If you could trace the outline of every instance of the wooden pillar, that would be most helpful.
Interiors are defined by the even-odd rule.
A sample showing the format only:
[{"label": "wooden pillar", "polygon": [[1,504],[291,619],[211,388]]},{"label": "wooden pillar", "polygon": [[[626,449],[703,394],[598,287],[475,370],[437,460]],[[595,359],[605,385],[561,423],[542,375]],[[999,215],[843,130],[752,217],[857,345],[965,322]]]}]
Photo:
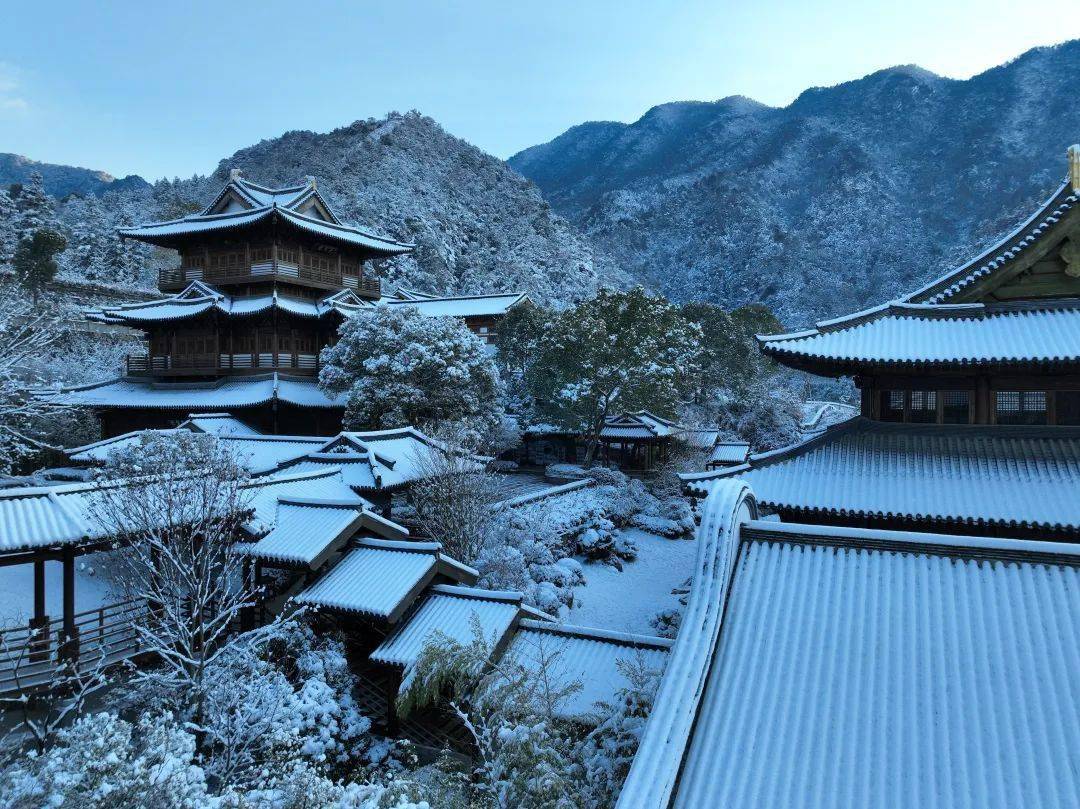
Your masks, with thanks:
[{"label": "wooden pillar", "polygon": [[62,559],[62,613],[63,617],[62,636],[60,650],[60,658],[75,663],[78,658],[78,631],[74,621],[75,609],[75,556],[74,551],[70,546],[64,548]]},{"label": "wooden pillar", "polygon": [[45,598],[45,560],[36,560],[32,563],[34,567],[33,578],[34,585],[33,606],[34,611],[29,626],[32,645],[29,657],[29,662],[34,663],[47,660],[49,655],[48,643],[49,639],[49,620],[46,613]]},{"label": "wooden pillar", "polygon": [[992,415],[993,409],[991,399],[991,391],[988,377],[984,376],[979,376],[976,380],[976,386],[974,408],[974,420],[976,424],[988,424],[992,423]]},{"label": "wooden pillar", "polygon": [[396,735],[399,731],[399,722],[396,710],[396,701],[402,678],[402,674],[395,669],[390,675],[387,680],[386,691],[386,701],[387,705],[385,718],[387,735],[392,736]]}]

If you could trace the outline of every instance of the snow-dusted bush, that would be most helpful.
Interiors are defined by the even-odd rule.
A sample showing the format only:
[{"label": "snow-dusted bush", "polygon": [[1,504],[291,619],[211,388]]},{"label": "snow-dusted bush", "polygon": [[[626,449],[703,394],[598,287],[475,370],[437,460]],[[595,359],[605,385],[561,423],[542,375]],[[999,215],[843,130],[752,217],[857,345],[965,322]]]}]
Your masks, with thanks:
[{"label": "snow-dusted bush", "polygon": [[672,639],[677,636],[678,630],[681,625],[682,611],[678,609],[666,609],[657,612],[649,621],[650,625],[657,636]]},{"label": "snow-dusted bush", "polygon": [[659,681],[660,672],[649,669],[640,658],[628,661],[619,661],[617,665],[628,683],[617,692],[615,700],[611,703],[602,704],[597,713],[597,724],[580,746],[579,759],[584,766],[585,796],[584,804],[591,807],[605,807],[614,805],[632,763],[643,733]]},{"label": "snow-dusted bush", "polygon": [[11,809],[34,809],[47,806],[93,807],[108,806],[114,809],[138,809],[142,807],[169,809],[210,806],[204,771],[193,763],[195,740],[167,715],[146,714],[134,725],[112,714],[101,713],[80,719],[68,729],[60,732],[55,744],[43,755],[31,755],[0,775],[0,804]]}]

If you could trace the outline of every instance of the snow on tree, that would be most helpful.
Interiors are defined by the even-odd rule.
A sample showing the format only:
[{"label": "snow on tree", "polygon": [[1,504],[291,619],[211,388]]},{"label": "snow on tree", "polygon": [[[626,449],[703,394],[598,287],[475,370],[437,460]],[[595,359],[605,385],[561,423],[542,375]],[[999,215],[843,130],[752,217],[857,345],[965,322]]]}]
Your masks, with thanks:
[{"label": "snow on tree", "polygon": [[68,336],[63,310],[53,301],[41,301],[37,306],[17,285],[5,283],[0,286],[0,471],[8,472],[38,450],[41,442],[35,437],[53,417],[70,410],[55,404],[46,397],[31,395],[31,387],[47,382],[48,365],[55,351]]},{"label": "snow on tree", "polygon": [[21,240],[40,230],[60,230],[53,202],[44,190],[42,174],[33,172],[27,182],[13,186],[9,192],[14,200],[17,209],[16,228],[17,238]]},{"label": "snow on tree", "polygon": [[23,238],[17,246],[12,262],[17,281],[31,293],[36,302],[46,285],[54,279],[59,268],[55,256],[67,247],[66,239],[55,230],[42,228]]},{"label": "snow on tree", "polygon": [[6,189],[0,189],[0,267],[10,263],[19,240],[17,226],[18,208]]},{"label": "snow on tree", "polygon": [[559,718],[558,707],[581,688],[580,682],[560,683],[555,678],[558,655],[541,649],[535,666],[524,666],[508,654],[495,660],[493,641],[485,636],[478,620],[473,620],[471,640],[464,644],[436,631],[425,644],[416,662],[406,672],[396,704],[402,716],[449,697],[450,705],[471,736],[477,749],[476,788],[482,801],[501,808],[578,807],[579,780],[575,757],[576,737],[568,722]]},{"label": "snow on tree", "polygon": [[419,453],[413,462],[416,470],[416,480],[410,485],[409,498],[422,533],[441,543],[449,555],[467,564],[472,564],[491,535],[497,516],[496,506],[502,495],[501,477],[485,468],[470,451],[475,444],[460,429],[449,433],[443,432],[436,437],[443,451]]},{"label": "snow on tree", "polygon": [[701,328],[703,335],[700,357],[701,370],[692,401],[683,407],[680,417],[684,423],[705,427],[719,427],[727,436],[745,441],[758,450],[770,449],[790,443],[798,438],[802,399],[797,375],[781,367],[759,351],[754,335],[783,332],[783,326],[768,309],[760,305],[747,306],[728,312],[713,304],[693,303],[682,306],[683,315]]},{"label": "snow on tree", "polygon": [[157,809],[184,809],[209,806],[205,773],[193,761],[195,749],[194,738],[165,716],[144,714],[134,725],[107,712],[81,718],[69,729],[59,732],[56,744],[42,755],[29,757],[0,773],[0,803],[11,809],[34,809],[45,806],[93,807],[106,805],[118,809],[153,807]]},{"label": "snow on tree", "polygon": [[348,393],[344,424],[347,429],[381,429],[410,425],[435,432],[445,431],[458,424],[476,440],[498,427],[502,414],[502,389],[494,362],[479,339],[456,317],[425,317],[413,306],[378,307],[374,312],[362,312],[341,324],[339,342],[322,350],[319,385],[331,394]]},{"label": "snow on tree", "polygon": [[594,297],[556,315],[542,337],[537,356],[529,371],[529,387],[536,399],[540,414],[568,429],[582,432],[588,442],[585,466],[592,463],[605,417],[616,412],[642,409],[673,416],[676,406],[688,394],[696,367],[696,351],[702,332],[687,322],[667,299],[650,295],[640,286],[628,292],[602,290]]},{"label": "snow on tree", "polygon": [[232,547],[246,518],[250,494],[242,487],[247,475],[232,454],[213,437],[199,434],[166,436],[150,433],[133,445],[113,452],[90,500],[90,517],[100,531],[120,539],[118,579],[127,596],[145,602],[149,608],[134,624],[143,645],[162,661],[160,666],[138,669],[135,678],[172,697],[182,720],[201,728],[206,719],[210,687],[209,673],[219,658],[230,653],[232,625],[244,608],[254,605],[257,593]]}]

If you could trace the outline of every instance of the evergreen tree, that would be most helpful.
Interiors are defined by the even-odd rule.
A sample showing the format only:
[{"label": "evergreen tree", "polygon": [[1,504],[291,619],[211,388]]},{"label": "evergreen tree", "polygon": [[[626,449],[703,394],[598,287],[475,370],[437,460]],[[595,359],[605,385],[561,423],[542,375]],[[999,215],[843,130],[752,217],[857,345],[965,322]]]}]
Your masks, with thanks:
[{"label": "evergreen tree", "polygon": [[9,264],[13,257],[18,243],[17,225],[18,209],[14,201],[6,190],[0,189],[0,266]]},{"label": "evergreen tree", "polygon": [[12,263],[19,283],[30,292],[36,300],[46,285],[54,279],[58,269],[56,255],[66,248],[66,239],[55,230],[44,228],[35,232],[32,236],[22,239],[18,246]]},{"label": "evergreen tree", "polygon": [[541,414],[567,429],[582,432],[588,440],[585,466],[591,465],[606,416],[620,411],[646,409],[672,418],[693,388],[701,330],[682,316],[678,309],[662,297],[651,296],[640,286],[628,292],[602,290],[594,297],[556,315],[540,341],[536,358],[528,373],[528,383]]}]

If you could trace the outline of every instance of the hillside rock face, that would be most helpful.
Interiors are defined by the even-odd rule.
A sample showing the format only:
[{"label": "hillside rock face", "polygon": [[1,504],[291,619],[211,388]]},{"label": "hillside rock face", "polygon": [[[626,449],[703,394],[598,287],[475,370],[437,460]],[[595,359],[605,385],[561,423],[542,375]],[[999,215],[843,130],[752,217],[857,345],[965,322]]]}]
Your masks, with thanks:
[{"label": "hillside rock face", "polygon": [[68,231],[70,248],[61,259],[66,276],[128,286],[154,286],[157,269],[175,264],[175,254],[117,240],[113,230],[116,226],[183,216],[202,208],[227,180],[229,169],[240,168],[247,179],[269,185],[295,184],[313,175],[342,220],[417,245],[415,253],[384,262],[379,271],[387,282],[447,294],[514,290],[528,292],[537,301],[565,305],[593,293],[599,285],[629,283],[613,266],[596,260],[591,245],[553,211],[534,186],[499,160],[446,133],[433,120],[416,113],[392,114],[383,119],[360,121],[325,134],[297,130],[241,150],[222,161],[212,175],[73,197],[57,205],[60,221]]},{"label": "hillside rock face", "polygon": [[1080,138],[1080,104],[1076,103],[1075,79],[1080,73],[1080,40],[1035,51],[966,81],[948,80],[916,67],[891,68],[836,87],[806,90],[788,108],[771,108],[741,97],[658,106],[634,123],[582,123],[550,142],[514,155],[508,163],[536,183],[553,207],[581,229],[597,248],[630,274],[677,300],[706,300],[730,306],[761,300],[792,325],[881,303],[941,273],[1012,226],[1055,188],[1066,172],[1065,149]]}]

